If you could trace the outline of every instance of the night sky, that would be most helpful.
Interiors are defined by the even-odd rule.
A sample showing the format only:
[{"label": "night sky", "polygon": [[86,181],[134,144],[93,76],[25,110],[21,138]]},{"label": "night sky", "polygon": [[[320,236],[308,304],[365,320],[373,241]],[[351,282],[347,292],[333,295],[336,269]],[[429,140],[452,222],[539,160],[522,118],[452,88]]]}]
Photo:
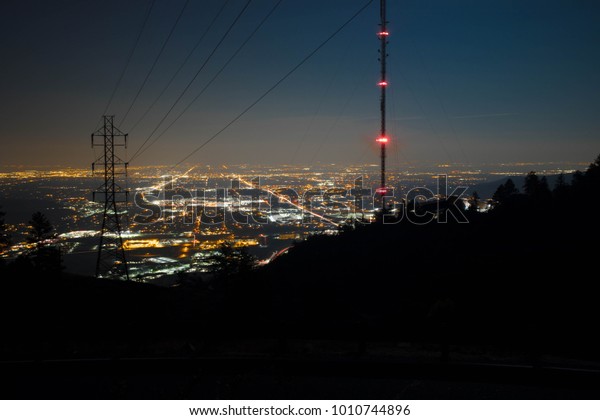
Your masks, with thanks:
[{"label": "night sky", "polygon": [[[389,0],[389,94],[390,168],[397,169],[419,162],[464,162],[473,164],[526,161],[589,162],[600,152],[600,2],[593,0]],[[0,117],[1,165],[64,165],[87,168],[95,156],[89,146],[89,134],[96,128],[143,23],[151,0],[55,1],[3,1],[0,16]],[[375,141],[378,129],[378,38],[379,1],[375,1],[318,53],[247,114],[185,163],[213,165],[247,163],[311,165],[322,161],[341,164],[378,163]],[[132,165],[174,164],[224,126],[274,84],[361,7],[366,0],[284,0],[257,34],[172,128],[147,151],[132,161]],[[211,30],[158,103],[134,130],[133,126],[160,93],[218,11],[224,0],[190,0],[162,55],[129,115],[119,127],[130,134],[129,158],[154,129],[247,1],[230,0]],[[120,123],[186,0],[156,0],[141,38],[108,112]],[[190,102],[269,11],[277,0],[253,0],[224,42],[167,119],[165,126]]]}]

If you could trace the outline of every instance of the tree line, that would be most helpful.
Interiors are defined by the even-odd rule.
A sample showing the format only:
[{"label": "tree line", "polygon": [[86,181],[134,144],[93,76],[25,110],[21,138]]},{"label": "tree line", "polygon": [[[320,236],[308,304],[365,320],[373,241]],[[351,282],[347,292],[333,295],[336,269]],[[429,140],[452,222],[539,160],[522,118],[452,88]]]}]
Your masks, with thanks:
[{"label": "tree line", "polygon": [[[53,225],[43,212],[38,211],[33,213],[28,223],[28,228],[25,240],[31,246],[8,265],[4,259],[0,259],[0,268],[19,273],[27,273],[31,272],[41,274],[45,276],[58,276],[63,269],[61,251],[56,242],[56,233]],[[12,237],[5,222],[5,212],[0,211],[0,253],[5,252],[12,244]]]},{"label": "tree line", "polygon": [[572,182],[567,182],[565,174],[561,173],[558,177],[552,189],[551,189],[545,176],[539,177],[534,170],[528,173],[522,186],[523,192],[518,189],[513,180],[509,178],[506,182],[498,187],[492,198],[498,207],[509,205],[526,197],[531,202],[541,205],[547,205],[558,204],[563,205],[574,199],[586,199],[594,202],[598,200],[598,196],[600,183],[600,154],[589,166],[585,172],[579,171],[575,171],[572,175]]}]

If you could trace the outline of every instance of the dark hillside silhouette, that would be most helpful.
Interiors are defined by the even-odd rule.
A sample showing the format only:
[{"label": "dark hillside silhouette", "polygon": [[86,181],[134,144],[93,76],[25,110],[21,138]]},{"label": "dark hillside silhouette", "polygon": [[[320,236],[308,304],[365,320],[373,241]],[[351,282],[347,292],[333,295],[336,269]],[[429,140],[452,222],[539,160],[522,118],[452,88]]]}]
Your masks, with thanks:
[{"label": "dark hillside silhouette", "polygon": [[[352,343],[357,354],[363,354],[374,343],[420,343],[439,353],[439,361],[451,363],[456,348],[475,346],[524,353],[535,367],[544,354],[600,361],[600,349],[595,334],[600,317],[596,294],[599,221],[597,215],[600,187],[600,157],[584,172],[575,175],[570,185],[561,178],[552,187],[530,172],[521,194],[511,180],[504,182],[495,196],[495,207],[487,213],[464,211],[470,223],[458,223],[450,216],[445,223],[412,224],[406,217],[391,224],[373,223],[341,228],[338,236],[316,236],[302,242],[265,267],[255,269],[245,253],[225,244],[218,257],[214,276],[183,276],[180,286],[167,289],[131,282],[117,282],[72,276],[64,273],[52,277],[32,258],[21,258],[1,268],[0,318],[4,325],[2,359],[147,356],[163,347],[164,354],[189,356],[218,350],[218,343],[240,340],[275,340],[274,354],[284,354],[293,340],[335,340]],[[37,273],[31,281],[23,273]]]},{"label": "dark hillside silhouette", "polygon": [[[266,324],[260,319],[253,319],[262,311],[251,308],[270,308],[267,318],[282,331],[305,336],[364,335],[366,339],[376,340],[382,337],[397,339],[432,340],[448,339],[457,342],[486,342],[498,344],[529,344],[548,348],[595,353],[589,345],[594,342],[593,328],[600,319],[600,310],[594,302],[594,260],[599,250],[597,244],[582,247],[583,240],[599,230],[596,209],[598,187],[598,159],[573,185],[559,184],[560,194],[552,194],[545,180],[530,172],[522,195],[510,180],[503,185],[496,208],[488,214],[469,212],[470,224],[457,224],[450,218],[447,224],[431,223],[421,227],[403,220],[396,225],[366,225],[353,230],[346,229],[337,237],[316,237],[298,245],[290,252],[251,277],[240,277],[237,285],[245,299],[232,301],[229,314],[242,307],[251,317],[245,317],[244,330]],[[553,340],[558,333],[562,340]]]},{"label": "dark hillside silhouette", "polygon": [[[161,304],[148,313],[119,306],[110,297],[110,315],[92,307],[100,299],[93,293],[76,298],[77,291],[68,289],[72,283],[46,284],[40,298],[52,300],[53,291],[62,288],[61,295],[73,294],[59,308],[81,314],[76,318],[92,323],[114,318],[115,324],[109,328],[116,333],[129,324],[152,317],[156,331],[166,328],[164,318],[180,326],[202,324],[202,335],[224,332],[248,336],[361,337],[367,340],[379,339],[439,341],[441,336],[459,342],[519,343],[535,334],[548,339],[559,332],[564,339],[549,346],[584,349],[567,343],[589,341],[594,337],[587,332],[599,318],[591,291],[593,287],[594,259],[599,247],[580,245],[593,232],[599,232],[594,202],[598,202],[598,159],[586,172],[574,178],[573,184],[557,183],[553,193],[534,173],[530,174],[522,195],[510,180],[499,188],[496,207],[487,214],[468,211],[469,224],[458,224],[450,216],[447,223],[412,224],[405,219],[395,224],[358,225],[355,229],[344,228],[337,237],[317,236],[298,244],[289,252],[264,268],[253,270],[251,261],[241,252],[225,245],[218,259],[218,276],[195,280],[196,285],[190,289],[184,283],[177,291],[157,290],[156,295],[169,294],[192,305],[167,313]],[[33,257],[32,261],[18,260],[3,269],[4,288],[20,288],[23,300],[41,293],[37,283],[30,287],[18,273],[41,268]],[[70,321],[65,317],[52,325],[68,331]],[[45,229],[35,228],[41,239],[51,231],[44,222]],[[89,288],[104,287],[105,282],[89,281]],[[123,289],[134,291],[139,285],[123,285]],[[191,304],[198,295],[202,295],[202,304]],[[43,320],[49,321],[55,315],[49,310]],[[176,320],[180,313],[197,315]],[[197,331],[195,327],[181,327],[186,331]],[[19,300],[10,298],[9,307]],[[141,300],[132,299],[136,308]]]}]

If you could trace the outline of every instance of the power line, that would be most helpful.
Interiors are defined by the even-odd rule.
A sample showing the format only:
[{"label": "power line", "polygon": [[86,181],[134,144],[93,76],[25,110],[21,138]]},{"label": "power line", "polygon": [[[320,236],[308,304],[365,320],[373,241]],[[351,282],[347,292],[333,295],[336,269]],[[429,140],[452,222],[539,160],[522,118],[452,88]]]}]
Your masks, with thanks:
[{"label": "power line", "polygon": [[[166,128],[145,148],[142,150],[138,149],[139,153],[134,154],[133,158],[143,153],[159,140],[187,111],[195,102],[212,84],[242,50],[279,6],[282,0],[278,0],[278,1],[265,16],[252,32],[229,58],[220,69],[216,72],[214,76],[192,100]],[[149,137],[144,144],[148,141],[154,132]]]},{"label": "power line", "polygon": [[225,8],[230,0],[226,0],[212,20],[187,56],[174,74],[158,96],[138,120],[132,127],[129,132],[133,131],[144,119],[164,94],[170,86],[196,50],[210,31]]},{"label": "power line", "polygon": [[188,90],[223,42],[246,10],[250,4],[252,0],[248,0],[242,9],[230,25],[227,30],[193,77],[175,101],[170,108],[150,134],[133,155],[131,159],[132,161],[140,152],[140,151],[147,143],[154,134],[160,127],[176,106]]},{"label": "power line", "polygon": [[295,66],[289,71],[272,86],[257,99],[247,107],[227,124],[221,129],[199,146],[174,165],[173,168],[184,162],[200,150],[211,142],[260,102],[283,82],[318,52],[323,47],[349,24],[365,10],[374,0],[370,0],[364,5],[328,37]]},{"label": "power line", "polygon": [[142,33],[143,33],[148,21],[150,16],[156,0],[151,0],[150,4],[147,11],[141,27],[139,31],[134,44],[130,52],[125,65],[114,87],[107,104],[102,115],[107,115],[108,111],[116,93],[128,68],[140,41]]},{"label": "power line", "polygon": [[182,16],[190,0],[186,0],[182,8],[167,37],[163,43],[159,52],[150,68],[129,107],[120,122],[122,126],[138,98],[141,92],[145,86],[150,76],[163,53]]}]

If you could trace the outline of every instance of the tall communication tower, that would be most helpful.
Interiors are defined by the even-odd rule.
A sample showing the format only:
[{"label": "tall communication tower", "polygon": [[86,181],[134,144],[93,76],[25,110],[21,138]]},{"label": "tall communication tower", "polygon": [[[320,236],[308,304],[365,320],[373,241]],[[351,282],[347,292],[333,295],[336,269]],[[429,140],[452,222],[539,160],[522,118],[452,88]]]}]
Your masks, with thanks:
[{"label": "tall communication tower", "polygon": [[95,202],[98,196],[103,198],[98,200],[103,202],[104,206],[96,268],[96,277],[111,278],[129,280],[128,268],[121,233],[121,227],[118,203],[126,203],[128,198],[128,190],[117,184],[116,177],[121,176],[126,177],[127,163],[116,156],[115,151],[117,147],[127,147],[127,136],[114,126],[114,116],[103,116],[103,126],[91,135],[92,148],[97,147],[103,148],[103,154],[92,165],[92,170],[95,174],[97,165],[103,168],[104,182],[93,193],[93,198]]},{"label": "tall communication tower", "polygon": [[380,0],[380,28],[378,35],[380,42],[380,76],[380,80],[378,84],[380,88],[380,107],[381,119],[380,134],[376,141],[380,144],[381,166],[381,173],[380,186],[376,191],[383,196],[387,193],[386,184],[386,147],[389,140],[386,133],[386,90],[388,86],[386,71],[386,60],[387,56],[386,49],[388,43],[387,38],[390,35],[387,29],[386,10],[386,0]]}]

